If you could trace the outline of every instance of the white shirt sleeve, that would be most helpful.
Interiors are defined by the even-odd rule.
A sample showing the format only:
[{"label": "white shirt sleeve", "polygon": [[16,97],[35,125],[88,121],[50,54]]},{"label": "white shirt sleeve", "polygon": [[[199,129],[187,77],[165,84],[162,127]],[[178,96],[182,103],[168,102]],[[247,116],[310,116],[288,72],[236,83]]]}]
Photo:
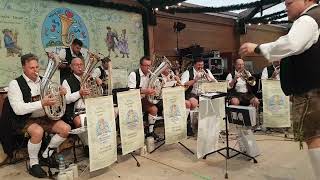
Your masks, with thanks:
[{"label": "white shirt sleeve", "polygon": [[228,89],[234,88],[230,86],[230,83],[232,80],[233,79],[231,73],[229,73],[226,78],[226,79],[228,82]]},{"label": "white shirt sleeve", "polygon": [[16,80],[14,80],[9,83],[8,92],[8,98],[11,106],[16,115],[23,115],[31,113],[37,110],[43,109],[42,108],[42,106],[41,101],[32,102],[26,103],[24,102],[22,93],[20,88]]},{"label": "white shirt sleeve", "polygon": [[131,89],[135,89],[136,87],[136,82],[137,84],[136,79],[136,73],[135,72],[131,72],[129,75],[128,80],[128,87]]},{"label": "white shirt sleeve", "polygon": [[100,68],[96,68],[96,70],[95,68],[92,74],[93,79],[94,78],[102,76],[101,75],[101,73]]},{"label": "white shirt sleeve", "polygon": [[268,79],[268,72],[267,67],[265,67],[262,72],[261,79],[261,80],[265,80]]},{"label": "white shirt sleeve", "polygon": [[65,96],[66,98],[66,103],[69,104],[75,102],[81,98],[79,91],[77,91],[73,93],[71,93],[71,89],[67,81],[68,80],[64,80],[62,84],[62,88],[63,87],[65,88],[67,92]]},{"label": "white shirt sleeve", "polygon": [[62,61],[66,61],[66,50],[65,49],[61,49],[59,53],[59,57]]},{"label": "white shirt sleeve", "polygon": [[207,69],[208,74],[211,80],[211,82],[218,82],[213,75],[209,69]]},{"label": "white shirt sleeve", "polygon": [[181,79],[182,86],[183,84],[184,86],[186,82],[187,83],[189,80],[190,74],[189,76],[189,71],[187,70],[182,74]]},{"label": "white shirt sleeve", "polygon": [[281,59],[286,57],[303,53],[305,51],[318,41],[319,35],[319,29],[318,25],[315,20],[311,17],[307,15],[303,15],[294,22],[288,34],[281,37],[276,41],[260,45],[260,49],[265,58],[272,62],[273,61]]}]

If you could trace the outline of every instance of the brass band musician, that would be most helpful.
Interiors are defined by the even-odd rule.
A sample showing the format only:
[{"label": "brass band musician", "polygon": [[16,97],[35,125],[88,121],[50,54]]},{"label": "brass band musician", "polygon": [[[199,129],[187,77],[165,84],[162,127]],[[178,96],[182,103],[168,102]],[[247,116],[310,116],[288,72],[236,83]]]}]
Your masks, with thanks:
[{"label": "brass band musician", "polygon": [[241,59],[237,59],[235,62],[235,71],[229,73],[226,79],[228,82],[228,90],[230,91],[231,97],[230,104],[233,105],[239,105],[246,106],[250,105],[256,107],[257,109],[259,105],[259,101],[255,96],[252,91],[252,86],[256,85],[255,84],[251,84],[248,80],[249,77],[252,77],[249,71],[245,70],[244,65],[244,61]]}]

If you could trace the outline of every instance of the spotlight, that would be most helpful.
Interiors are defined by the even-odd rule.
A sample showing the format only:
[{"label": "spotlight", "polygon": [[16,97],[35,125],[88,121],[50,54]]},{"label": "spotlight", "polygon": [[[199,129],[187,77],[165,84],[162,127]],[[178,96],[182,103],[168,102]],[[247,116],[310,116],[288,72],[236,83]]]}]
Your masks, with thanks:
[{"label": "spotlight", "polygon": [[253,24],[249,23],[248,22],[248,26],[251,26]]},{"label": "spotlight", "polygon": [[178,6],[181,6],[183,4],[179,3],[178,2]]},{"label": "spotlight", "polygon": [[271,21],[268,21],[268,24],[271,24]]},{"label": "spotlight", "polygon": [[169,9],[168,5],[167,7],[166,5],[165,9]]},{"label": "spotlight", "polygon": [[156,8],[155,7],[155,11],[158,11],[160,9]]},{"label": "spotlight", "polygon": [[258,23],[258,26],[262,25],[260,24],[262,23]]}]

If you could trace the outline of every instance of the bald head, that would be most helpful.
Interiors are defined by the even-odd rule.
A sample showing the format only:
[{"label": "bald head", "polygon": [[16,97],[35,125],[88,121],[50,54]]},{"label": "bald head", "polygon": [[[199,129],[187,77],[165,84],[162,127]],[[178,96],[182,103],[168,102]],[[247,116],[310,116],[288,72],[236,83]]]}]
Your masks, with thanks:
[{"label": "bald head", "polygon": [[292,21],[296,20],[303,12],[304,11],[312,5],[316,4],[317,2],[317,0],[285,0],[286,10],[287,8],[288,19]]}]

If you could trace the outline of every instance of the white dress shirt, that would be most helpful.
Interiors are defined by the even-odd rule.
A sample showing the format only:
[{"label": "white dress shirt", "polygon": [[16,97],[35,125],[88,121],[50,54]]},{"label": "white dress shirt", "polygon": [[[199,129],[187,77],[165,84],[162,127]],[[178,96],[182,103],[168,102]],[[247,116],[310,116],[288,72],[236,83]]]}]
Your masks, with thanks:
[{"label": "white dress shirt", "polygon": [[[269,79],[268,76],[269,78],[267,67],[265,67],[262,72],[261,76],[261,80],[265,80]],[[280,74],[277,74],[275,78],[276,80],[280,80]],[[274,71],[275,69],[273,65]]]},{"label": "white dress shirt", "polygon": [[[318,25],[315,20],[311,17],[307,15],[304,15],[295,20],[288,34],[280,37],[279,39],[273,42],[262,44],[260,45],[260,49],[263,56],[270,61],[275,61],[290,56],[300,54],[307,50],[314,44],[318,41],[319,35],[319,29]],[[306,12],[317,5],[315,4],[306,9],[302,14]]]},{"label": "white dress shirt", "polygon": [[[240,76],[237,80],[236,85],[235,83],[235,88],[236,92],[245,93],[249,92],[248,91],[246,83],[245,79],[244,81]],[[230,86],[230,83],[233,79],[231,73],[229,73],[226,79],[228,82],[228,89],[232,89],[233,87]],[[248,75],[251,76],[251,74],[252,73],[248,72]],[[237,74],[236,70],[235,72],[235,76]]]},{"label": "white dress shirt", "polygon": [[[65,96],[66,98],[66,103],[69,104],[75,102],[74,110],[75,109],[84,109],[85,107],[85,103],[84,105],[83,99],[82,99],[80,94],[79,91],[78,91],[71,93],[71,89],[67,81],[68,80],[64,80],[62,84],[63,87],[65,88],[67,92]],[[81,78],[80,77],[74,74],[74,75],[80,82]]]},{"label": "white dress shirt", "polygon": [[[140,88],[143,89],[144,89],[148,87],[149,79],[150,74],[144,75],[144,74],[141,69],[142,68],[139,68],[140,80]],[[131,89],[135,89],[136,87],[136,74],[135,72],[131,72],[129,75],[128,80],[128,87]]]},{"label": "white dress shirt", "polygon": [[[189,70],[187,70],[182,74],[181,79],[181,81],[182,85],[186,85],[184,84],[188,82],[190,77],[189,72]],[[208,69],[206,69],[209,77],[212,79],[212,82],[217,82],[217,81],[213,75],[212,74],[210,70]],[[196,77],[196,76],[198,73],[194,67],[193,66],[193,70],[194,76],[192,77]]]},{"label": "white dress shirt", "polygon": [[[23,95],[21,90],[16,80],[12,80],[9,84],[8,91],[8,98],[11,106],[16,115],[23,115],[31,113],[31,117],[40,117],[45,116],[45,113],[42,106],[41,101],[41,100],[34,102],[25,103],[23,99]],[[40,87],[41,81],[39,76],[35,82],[30,79],[24,74],[22,76],[26,81],[28,85],[31,90],[31,97],[40,95]]]},{"label": "white dress shirt", "polygon": [[[94,78],[99,77],[101,76],[101,72],[100,68],[96,68],[96,70],[95,68],[92,74],[93,79]],[[106,75],[107,77],[109,72],[108,71],[108,70],[104,70]]]}]

